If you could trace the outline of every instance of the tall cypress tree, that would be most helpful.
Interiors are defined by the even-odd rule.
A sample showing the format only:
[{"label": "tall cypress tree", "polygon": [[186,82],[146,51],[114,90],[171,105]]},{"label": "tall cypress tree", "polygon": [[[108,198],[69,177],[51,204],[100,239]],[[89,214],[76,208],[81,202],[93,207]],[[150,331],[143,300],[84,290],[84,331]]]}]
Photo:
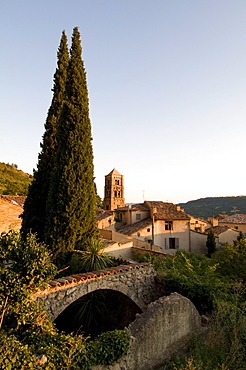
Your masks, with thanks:
[{"label": "tall cypress tree", "polygon": [[57,129],[57,142],[58,148],[57,153],[56,166],[53,171],[52,180],[47,206],[47,215],[45,233],[45,240],[52,250],[55,257],[60,253],[66,252],[75,249],[73,248],[83,249],[88,241],[97,234],[95,213],[96,199],[95,195],[93,159],[91,125],[89,115],[89,105],[86,75],[82,58],[82,49],[81,45],[80,34],[76,26],[73,31],[68,70],[66,89],[66,100]]},{"label": "tall cypress tree", "polygon": [[39,155],[37,169],[34,173],[34,178],[32,184],[30,185],[28,195],[24,207],[22,227],[21,231],[24,236],[31,231],[37,233],[39,240],[44,241],[44,221],[46,217],[46,205],[50,183],[51,174],[56,164],[57,140],[57,123],[60,118],[64,102],[64,98],[67,75],[67,71],[69,62],[69,54],[67,36],[63,30],[57,55],[57,67],[54,75],[53,94],[52,102],[48,111],[42,143],[40,145],[42,149]]},{"label": "tall cypress tree", "polygon": [[216,250],[216,242],[214,234],[213,228],[210,228],[207,235],[206,248],[207,246],[207,257],[208,255],[209,259]]}]

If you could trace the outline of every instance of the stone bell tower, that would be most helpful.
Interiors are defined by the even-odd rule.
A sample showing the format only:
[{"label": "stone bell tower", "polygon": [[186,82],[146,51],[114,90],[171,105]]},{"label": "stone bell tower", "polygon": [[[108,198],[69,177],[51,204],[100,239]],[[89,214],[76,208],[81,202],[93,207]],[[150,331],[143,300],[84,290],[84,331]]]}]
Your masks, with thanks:
[{"label": "stone bell tower", "polygon": [[104,203],[105,210],[113,210],[117,208],[118,206],[122,207],[125,206],[124,191],[124,176],[119,173],[116,169],[113,169],[109,174],[105,176],[104,198],[103,204]]}]

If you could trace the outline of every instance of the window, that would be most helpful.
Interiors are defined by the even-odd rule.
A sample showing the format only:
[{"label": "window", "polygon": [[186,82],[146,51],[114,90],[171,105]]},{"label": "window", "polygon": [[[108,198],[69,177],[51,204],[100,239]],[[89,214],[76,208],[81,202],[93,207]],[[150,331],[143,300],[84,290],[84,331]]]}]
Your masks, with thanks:
[{"label": "window", "polygon": [[173,228],[173,222],[171,221],[165,221],[165,230],[172,230]]},{"label": "window", "polygon": [[168,249],[179,249],[179,238],[165,238],[165,248]]},{"label": "window", "polygon": [[140,237],[140,232],[139,233],[138,231],[137,236]]},{"label": "window", "polygon": [[136,214],[136,219],[137,221],[141,220],[141,214]]},{"label": "window", "polygon": [[115,185],[120,185],[120,181],[119,180],[115,180]]},{"label": "window", "polygon": [[150,228],[147,228],[147,232],[150,232]]}]

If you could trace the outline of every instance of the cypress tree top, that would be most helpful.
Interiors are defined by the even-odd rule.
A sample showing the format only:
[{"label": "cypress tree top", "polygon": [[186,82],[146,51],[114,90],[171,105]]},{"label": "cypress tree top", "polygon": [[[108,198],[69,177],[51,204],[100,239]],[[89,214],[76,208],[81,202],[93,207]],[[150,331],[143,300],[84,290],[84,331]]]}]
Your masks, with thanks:
[{"label": "cypress tree top", "polygon": [[81,56],[82,51],[80,38],[80,34],[76,26],[73,31],[70,61],[67,72],[66,95],[66,99],[57,128],[57,149],[56,165],[53,172],[51,185],[47,207],[46,234],[46,241],[50,246],[53,251],[55,256],[62,252],[73,250],[75,247],[83,249],[85,245],[97,232],[95,213],[95,194],[92,144],[91,125],[89,115],[89,103],[85,69]]},{"label": "cypress tree top", "polygon": [[34,173],[34,179],[29,189],[28,196],[25,203],[23,216],[22,228],[21,230],[24,235],[31,231],[37,234],[40,240],[44,241],[44,224],[46,216],[46,205],[50,183],[50,179],[55,163],[57,148],[57,139],[56,135],[57,129],[57,122],[59,121],[63,106],[69,59],[69,55],[67,37],[63,30],[57,56],[58,59],[56,71],[54,75],[53,96],[51,104],[49,108],[45,125],[45,130],[42,143],[40,145],[42,149],[39,155],[37,169]]}]

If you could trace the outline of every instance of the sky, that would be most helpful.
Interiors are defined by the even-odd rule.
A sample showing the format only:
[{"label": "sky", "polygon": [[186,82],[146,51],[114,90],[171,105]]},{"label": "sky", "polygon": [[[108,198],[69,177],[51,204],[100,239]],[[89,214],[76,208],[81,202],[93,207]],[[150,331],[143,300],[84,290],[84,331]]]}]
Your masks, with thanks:
[{"label": "sky", "polygon": [[0,0],[0,43],[1,47],[0,70],[0,162],[17,164],[19,169],[32,174],[37,164],[47,112],[52,98],[53,77],[57,61],[57,53],[62,31],[66,31],[70,46],[73,27],[78,26],[81,34],[82,44],[82,58],[86,67],[90,104],[90,115],[93,133],[94,171],[98,194],[103,198],[105,176],[114,168],[125,177],[125,202],[136,203],[145,200],[159,200],[177,203],[207,197],[245,195],[246,173],[245,169],[246,113],[246,0],[20,0]]}]

